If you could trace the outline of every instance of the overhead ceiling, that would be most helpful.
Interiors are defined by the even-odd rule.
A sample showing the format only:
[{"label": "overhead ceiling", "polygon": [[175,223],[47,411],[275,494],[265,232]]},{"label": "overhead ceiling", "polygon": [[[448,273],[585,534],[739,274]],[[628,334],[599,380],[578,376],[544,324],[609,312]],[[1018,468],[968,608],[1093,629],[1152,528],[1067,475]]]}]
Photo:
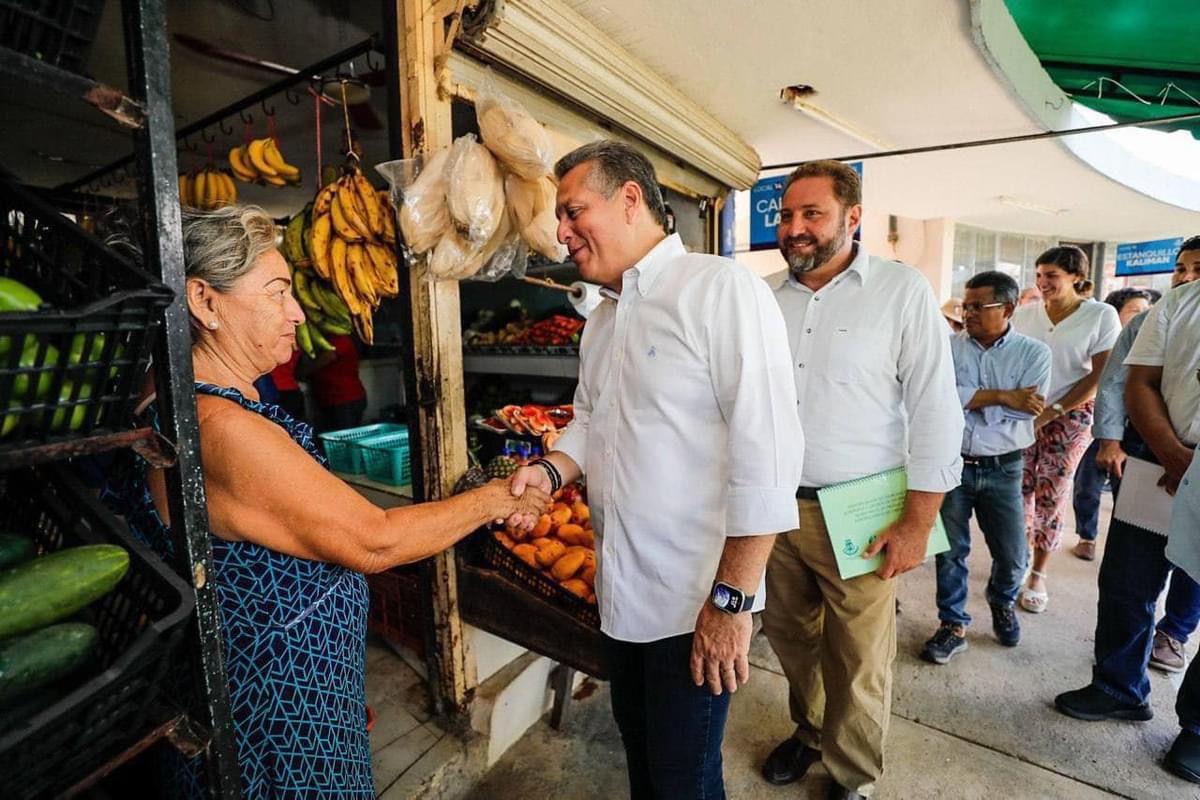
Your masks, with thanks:
[{"label": "overhead ceiling", "polygon": [[[1200,76],[1200,55],[1197,38],[1200,33],[1200,3],[1175,0],[1138,0],[1134,2],[1113,2],[1109,0],[1057,0],[1052,5],[1038,0],[1004,0],[1016,24],[1054,82],[1078,102],[1121,120],[1145,120],[1200,111]],[[1200,140],[1200,119],[1160,126],[1162,130],[1184,129]]]},{"label": "overhead ceiling", "polygon": [[[567,0],[575,9],[710,110],[759,151],[765,164],[870,152],[879,149],[806,116],[778,99],[781,87],[804,83],[817,89],[810,101],[857,134],[887,148],[903,148],[1017,135],[1043,131],[982,56],[971,36],[970,0],[909,0],[900,4],[853,0],[796,3],[792,0],[760,0],[736,5],[698,0]],[[918,218],[946,217],[982,227],[1090,240],[1132,240],[1158,238],[1200,228],[1196,214],[1146,197],[1097,173],[1054,140],[868,161],[865,174],[866,202],[889,213]],[[1000,201],[1001,197],[1039,209],[1018,208]]]}]

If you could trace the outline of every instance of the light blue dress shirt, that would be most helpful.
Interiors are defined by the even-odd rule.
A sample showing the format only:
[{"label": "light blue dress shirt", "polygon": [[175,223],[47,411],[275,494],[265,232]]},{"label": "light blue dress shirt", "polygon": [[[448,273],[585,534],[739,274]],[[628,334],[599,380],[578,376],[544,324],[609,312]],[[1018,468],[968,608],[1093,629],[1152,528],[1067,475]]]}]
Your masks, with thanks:
[{"label": "light blue dress shirt", "polygon": [[964,330],[951,337],[951,350],[955,368],[957,389],[964,413],[962,453],[968,456],[995,456],[1026,448],[1034,442],[1033,415],[1000,405],[992,405],[969,411],[966,406],[979,390],[1012,390],[1037,385],[1039,394],[1045,395],[1050,384],[1052,357],[1050,348],[1042,342],[1019,333],[1010,325],[1008,331],[989,348],[984,348]]},{"label": "light blue dress shirt", "polygon": [[1137,315],[1125,326],[1113,347],[1100,378],[1094,405],[1093,438],[1120,441],[1124,436],[1126,421],[1124,391],[1129,369],[1124,362],[1148,314],[1148,310]]}]

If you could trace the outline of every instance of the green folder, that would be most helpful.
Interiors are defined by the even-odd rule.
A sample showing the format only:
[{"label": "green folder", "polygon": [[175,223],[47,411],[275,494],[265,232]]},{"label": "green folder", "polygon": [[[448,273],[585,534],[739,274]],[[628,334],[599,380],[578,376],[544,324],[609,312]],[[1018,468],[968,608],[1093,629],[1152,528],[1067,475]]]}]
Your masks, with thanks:
[{"label": "green folder", "polygon": [[[889,470],[854,480],[825,487],[817,492],[828,533],[842,579],[849,579],[877,570],[884,560],[881,553],[872,558],[863,558],[862,554],[879,533],[902,516],[907,488],[907,474],[904,466]],[[939,513],[929,539],[925,556],[929,557],[948,550],[950,545]]]}]

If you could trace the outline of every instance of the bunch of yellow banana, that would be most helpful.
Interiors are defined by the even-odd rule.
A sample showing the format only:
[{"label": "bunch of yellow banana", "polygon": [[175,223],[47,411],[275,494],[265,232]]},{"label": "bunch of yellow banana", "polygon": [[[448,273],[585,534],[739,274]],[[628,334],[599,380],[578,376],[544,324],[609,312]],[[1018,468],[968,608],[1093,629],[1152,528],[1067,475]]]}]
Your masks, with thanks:
[{"label": "bunch of yellow banana", "polygon": [[308,254],[315,274],[330,284],[348,310],[354,330],[365,343],[373,342],[373,313],[383,298],[395,297],[399,290],[395,244],[395,215],[386,192],[377,192],[358,167],[352,165],[346,169],[342,177],[322,188],[314,198],[308,235]]},{"label": "bunch of yellow banana", "polygon": [[236,203],[237,197],[237,189],[231,177],[223,171],[209,167],[202,170],[183,173],[179,173],[179,193],[181,206],[209,210]]},{"label": "bunch of yellow banana", "polygon": [[280,187],[300,183],[301,179],[300,169],[286,162],[282,156],[274,139],[268,137],[255,140],[244,146],[235,146],[229,151],[228,158],[232,172],[240,181],[264,183]]}]

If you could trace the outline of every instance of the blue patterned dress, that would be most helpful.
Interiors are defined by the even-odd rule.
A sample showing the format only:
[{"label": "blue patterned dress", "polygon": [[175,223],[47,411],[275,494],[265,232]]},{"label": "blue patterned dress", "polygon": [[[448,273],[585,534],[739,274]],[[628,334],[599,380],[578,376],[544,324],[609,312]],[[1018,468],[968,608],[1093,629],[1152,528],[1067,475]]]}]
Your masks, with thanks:
[{"label": "blue patterned dress", "polygon": [[[216,586],[244,798],[374,798],[365,707],[365,643],[368,594],[365,576],[343,567],[289,556],[252,543],[227,541],[213,536],[212,541],[214,570],[210,578]],[[155,508],[146,478],[147,464],[138,457],[135,467],[106,486],[105,499],[126,518],[132,532],[172,563],[175,555],[172,539]],[[324,466],[325,460],[315,446],[311,427],[292,418],[278,406],[249,400],[236,390],[197,382],[197,392],[225,398],[280,425],[310,455]],[[172,796],[195,796],[202,787],[198,758],[177,774]],[[152,423],[158,427],[156,406],[149,407]]]}]

